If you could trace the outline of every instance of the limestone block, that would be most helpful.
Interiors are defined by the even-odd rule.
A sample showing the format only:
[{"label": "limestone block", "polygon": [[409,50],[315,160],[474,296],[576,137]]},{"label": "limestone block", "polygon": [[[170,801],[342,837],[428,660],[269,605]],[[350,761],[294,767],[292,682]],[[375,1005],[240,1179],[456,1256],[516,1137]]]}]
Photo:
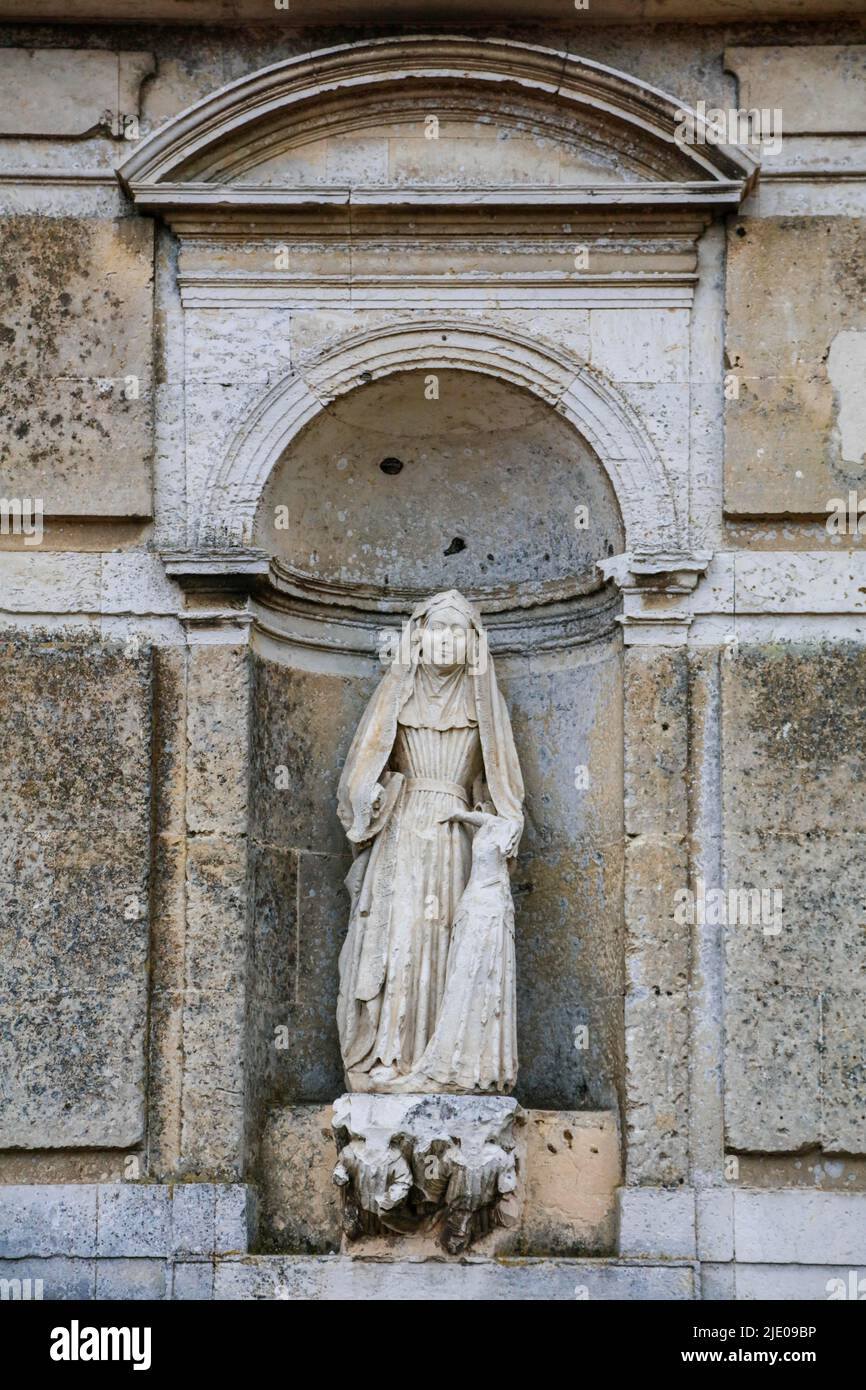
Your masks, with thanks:
[{"label": "limestone block", "polygon": [[211,1255],[215,1249],[214,1230],[215,1186],[207,1183],[181,1183],[174,1186],[171,1193],[171,1221],[172,1225],[171,1250],[180,1255]]},{"label": "limestone block", "polygon": [[206,834],[231,833],[246,830],[247,798],[248,710],[248,655],[246,646],[205,645],[190,648],[188,671],[187,774],[187,827],[192,832]]},{"label": "limestone block", "polygon": [[104,645],[58,643],[6,645],[2,661],[4,744],[10,757],[2,815],[2,877],[15,931],[6,934],[3,973],[13,994],[3,1005],[2,1070],[8,1080],[0,1107],[0,1144],[5,1147],[129,1146],[140,1140],[144,1123],[144,1057],[149,936],[148,899],[151,776],[150,749],[152,678],[150,650],[143,647],[136,657]]},{"label": "limestone block", "polygon": [[245,1099],[243,1087],[247,920],[246,880],[248,847],[244,836],[227,837],[207,836],[189,841],[187,863],[187,942],[183,1029],[184,1078],[182,1120],[182,1149],[185,1167],[218,1175],[235,1175],[242,1164]]},{"label": "limestone block", "polygon": [[845,1193],[798,1191],[767,1192],[738,1190],[734,1194],[734,1236],[737,1262],[761,1264],[834,1264],[859,1266],[866,1263],[866,1193]]},{"label": "limestone block", "polygon": [[696,1297],[693,1265],[688,1264],[566,1259],[552,1260],[512,1258],[500,1261],[435,1262],[396,1262],[390,1265],[338,1256],[261,1256],[238,1260],[217,1260],[214,1273],[214,1299],[221,1300],[252,1299],[417,1302],[448,1301],[585,1301],[689,1300]]},{"label": "limestone block", "polygon": [[2,1213],[0,1224],[0,1256],[6,1259],[59,1256],[93,1257],[96,1253],[97,1227],[97,1188],[91,1184],[54,1184],[26,1186],[6,1185],[0,1191],[0,1209]]},{"label": "limestone block", "polygon": [[735,1287],[735,1266],[731,1263],[716,1264],[712,1263],[702,1263],[700,1270],[700,1298],[704,1301],[732,1301],[736,1298]]},{"label": "limestone block", "polygon": [[[866,1148],[866,1039],[864,1025],[866,1014],[866,987],[857,989],[845,987],[841,968],[837,986],[822,993],[822,1012],[823,1044],[821,1066],[822,1131],[824,1148],[829,1153],[863,1153]],[[859,930],[861,938],[865,933],[861,923]]]},{"label": "limestone block", "polygon": [[136,1259],[112,1258],[96,1260],[96,1278],[94,1298],[98,1301],[120,1300],[125,1301],[149,1301],[166,1299],[170,1286],[170,1267],[164,1260],[135,1258]]},{"label": "limestone block", "polygon": [[819,1142],[821,1129],[820,1065],[820,996],[804,982],[803,988],[728,989],[726,997],[725,1096],[725,1129],[728,1146],[737,1150],[790,1151]]},{"label": "limestone block", "polygon": [[619,1222],[619,1252],[621,1256],[645,1255],[654,1257],[693,1258],[696,1250],[695,1193],[689,1188],[667,1190],[653,1187],[623,1187],[618,1190],[617,1199]]},{"label": "limestone block", "polygon": [[8,424],[0,442],[0,497],[42,497],[46,516],[147,516],[151,515],[153,224],[139,217],[114,220],[14,215],[0,219],[5,254],[15,268],[0,287],[0,335],[3,341],[1,385]]},{"label": "limestone block", "polygon": [[179,1260],[173,1264],[171,1298],[176,1301],[210,1301],[213,1296],[214,1265],[212,1261],[185,1262]]},{"label": "limestone block", "polygon": [[97,611],[99,607],[100,559],[99,555],[42,553],[33,550],[0,553],[0,571],[3,587],[3,608],[11,612],[40,613],[81,613]]},{"label": "limestone block", "polygon": [[803,133],[860,133],[866,131],[866,45],[846,45],[800,44],[774,47],[732,47],[725,50],[725,67],[739,79],[739,106],[746,109],[765,108],[782,110],[782,136]]},{"label": "limestone block", "polygon": [[520,1131],[520,1140],[525,1146],[525,1191],[520,1233],[520,1248],[524,1254],[603,1254],[613,1249],[615,1216],[615,1191],[620,1181],[620,1140],[614,1112],[559,1112],[534,1110],[527,1112],[526,1123]]},{"label": "limestone block", "polygon": [[0,53],[0,136],[79,137],[100,128],[122,135],[120,118],[139,115],[139,89],[144,79],[154,71],[154,55],[144,52],[113,52],[108,50],[49,48],[1,48]]},{"label": "limestone block", "polygon": [[851,1295],[850,1290],[850,1266],[836,1266],[828,1264],[766,1264],[738,1262],[734,1267],[735,1296],[738,1301],[778,1301],[787,1303],[796,1301],[825,1302],[834,1294],[862,1298],[862,1293]]},{"label": "limestone block", "polygon": [[688,381],[688,335],[689,315],[687,310],[659,309],[631,309],[626,313],[620,310],[598,309],[590,312],[591,359],[594,366],[617,382],[648,382],[673,383]]},{"label": "limestone block", "polygon": [[255,1191],[251,1186],[240,1183],[216,1184],[214,1194],[214,1250],[216,1254],[242,1253],[247,1251],[255,1240],[258,1218],[258,1209]]},{"label": "limestone block", "polygon": [[688,852],[683,838],[670,835],[656,837],[639,835],[626,840],[625,885],[625,917],[628,941],[627,970],[630,982],[634,987],[660,989],[667,994],[687,987],[690,967],[690,928],[675,919],[678,892],[689,886]]},{"label": "limestone block", "polygon": [[687,828],[687,798],[685,782],[687,759],[688,662],[683,652],[666,648],[648,650],[631,648],[626,652],[625,669],[626,722],[631,731],[626,747],[625,780],[627,834],[684,834]]},{"label": "limestone block", "polygon": [[725,1109],[729,1143],[742,1150],[782,1152],[821,1142],[829,1152],[859,1152],[866,1138],[861,1014],[866,974],[866,940],[858,896],[851,893],[850,867],[864,853],[862,796],[857,793],[866,774],[859,735],[866,698],[866,669],[862,649],[851,642],[829,646],[743,647],[734,661],[721,661],[725,880],[729,889],[781,888],[780,931],[766,931],[766,924],[728,920],[723,927],[727,988]]},{"label": "limestone block", "polygon": [[141,1184],[114,1184],[98,1186],[97,1233],[97,1255],[99,1259],[114,1257],[157,1257],[166,1255],[170,1244],[171,1216],[170,1191],[164,1186]]},{"label": "limestone block", "polygon": [[732,1189],[710,1189],[697,1191],[695,1195],[697,1256],[703,1261],[731,1261],[734,1255],[734,1193]]},{"label": "limestone block", "polygon": [[[729,979],[750,988],[784,985],[797,990],[807,980],[815,989],[866,987],[866,935],[861,904],[850,894],[849,869],[866,851],[866,837],[862,834],[833,834],[813,829],[799,834],[730,834],[725,847],[728,919],[723,931]],[[758,892],[762,892],[764,906],[771,906],[770,893],[780,894],[781,910],[772,910],[769,920],[754,921]]]},{"label": "limestone block", "polygon": [[58,1257],[40,1258],[29,1257],[19,1260],[0,1260],[0,1291],[9,1286],[9,1294],[0,1292],[0,1297],[16,1298],[20,1287],[22,1299],[35,1299],[39,1296],[46,1301],[85,1301],[93,1298],[95,1286],[95,1261],[91,1259]]},{"label": "limestone block", "polygon": [[278,1107],[269,1112],[262,1137],[262,1164],[263,1176],[261,1231],[263,1249],[316,1253],[337,1252],[341,1243],[340,1205],[338,1190],[330,1178],[337,1152],[331,1127],[332,1106],[304,1106]]},{"label": "limestone block", "polygon": [[[821,831],[862,832],[866,827],[866,809],[861,798],[850,793],[866,776],[866,760],[858,731],[866,703],[866,657],[859,643],[835,642],[830,646],[807,644],[776,646],[742,646],[736,659],[722,661],[725,814],[728,825],[737,833],[769,832],[802,834]],[[831,911],[842,904],[839,900],[829,904]]]},{"label": "limestone block", "polygon": [[738,398],[726,401],[724,510],[731,516],[806,515],[826,517],[829,499],[846,495],[863,464],[866,440],[842,425],[860,398],[861,372],[846,370],[854,346],[847,336],[833,355],[840,334],[866,334],[866,316],[862,304],[866,238],[862,219],[838,217],[742,217],[732,224],[728,240],[726,358],[740,384]]},{"label": "limestone block", "polygon": [[626,1148],[628,1181],[632,1183],[675,1183],[683,1180],[688,1170],[689,1072],[688,997],[684,990],[667,996],[654,989],[630,990],[625,1002],[626,1092]]}]

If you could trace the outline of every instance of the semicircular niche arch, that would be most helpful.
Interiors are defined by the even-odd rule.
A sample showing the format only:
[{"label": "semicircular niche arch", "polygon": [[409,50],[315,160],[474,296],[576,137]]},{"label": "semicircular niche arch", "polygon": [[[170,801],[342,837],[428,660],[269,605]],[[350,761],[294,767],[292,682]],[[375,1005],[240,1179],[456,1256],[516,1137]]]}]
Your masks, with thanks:
[{"label": "semicircular niche arch", "polygon": [[432,373],[418,368],[386,374],[337,397],[306,425],[271,472],[256,514],[252,542],[271,556],[273,580],[285,591],[321,600],[405,611],[430,592],[456,586],[487,613],[579,599],[600,589],[597,561],[622,552],[624,535],[616,494],[594,451],[554,407],[529,391],[492,375],[448,367]]},{"label": "semicircular niche arch", "polygon": [[623,521],[625,546],[634,553],[681,548],[684,532],[675,505],[673,488],[660,457],[636,413],[602,374],[521,334],[487,326],[469,327],[463,322],[436,320],[417,325],[404,323],[352,337],[302,371],[283,379],[261,397],[212,471],[200,507],[199,545],[215,538],[248,544],[267,481],[294,441],[323,410],[331,410],[357,388],[397,373],[413,371],[428,376],[457,369],[516,386],[540,404],[554,409],[592,449],[610,482]]}]

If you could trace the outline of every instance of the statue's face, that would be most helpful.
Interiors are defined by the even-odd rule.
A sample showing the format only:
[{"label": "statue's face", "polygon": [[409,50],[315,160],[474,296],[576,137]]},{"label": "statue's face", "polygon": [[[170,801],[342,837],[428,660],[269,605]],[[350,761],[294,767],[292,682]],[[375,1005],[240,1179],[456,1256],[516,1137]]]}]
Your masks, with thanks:
[{"label": "statue's face", "polygon": [[468,619],[459,609],[443,608],[436,612],[426,628],[422,637],[421,659],[424,664],[446,672],[466,664],[468,656]]}]

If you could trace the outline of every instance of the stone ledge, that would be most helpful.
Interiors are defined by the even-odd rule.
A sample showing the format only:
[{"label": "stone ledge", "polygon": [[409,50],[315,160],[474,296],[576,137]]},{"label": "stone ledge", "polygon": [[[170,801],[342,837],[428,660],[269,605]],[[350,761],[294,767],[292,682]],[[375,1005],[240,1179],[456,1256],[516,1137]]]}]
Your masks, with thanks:
[{"label": "stone ledge", "polygon": [[49,1257],[69,1257],[79,1260],[154,1260],[159,1263],[170,1257],[184,1255],[206,1257],[249,1250],[255,1213],[253,1190],[242,1184],[185,1183],[187,1184],[52,1184],[0,1186],[0,1259],[33,1262]]},{"label": "stone ledge", "polygon": [[261,1256],[219,1260],[215,1263],[213,1297],[218,1300],[251,1299],[338,1301],[505,1301],[593,1301],[691,1300],[696,1297],[695,1267],[687,1262],[663,1264],[601,1260],[511,1258],[491,1261],[467,1259],[460,1263],[441,1260],[386,1262],[353,1259],[343,1256]]}]

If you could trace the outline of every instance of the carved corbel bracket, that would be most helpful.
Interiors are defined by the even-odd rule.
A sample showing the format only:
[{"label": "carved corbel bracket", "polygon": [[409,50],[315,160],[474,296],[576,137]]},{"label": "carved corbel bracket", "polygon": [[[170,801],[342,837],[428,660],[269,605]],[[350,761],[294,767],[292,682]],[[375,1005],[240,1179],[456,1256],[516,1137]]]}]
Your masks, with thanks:
[{"label": "carved corbel bracket", "polygon": [[498,1226],[511,1226],[517,1221],[519,1168],[513,1128],[524,1122],[524,1113],[511,1097],[484,1095],[391,1095],[353,1094],[340,1097],[334,1104],[333,1127],[339,1155],[332,1178],[342,1192],[342,1221],[345,1239],[353,1244],[366,1236],[436,1233],[445,1252],[455,1255],[463,1253],[473,1240]]},{"label": "carved corbel bracket", "polygon": [[688,597],[694,591],[713,558],[711,552],[665,551],[661,552],[628,552],[597,562],[605,578],[614,582],[623,594],[623,612],[618,619],[624,630],[626,644],[681,645],[686,643],[692,615]]}]

